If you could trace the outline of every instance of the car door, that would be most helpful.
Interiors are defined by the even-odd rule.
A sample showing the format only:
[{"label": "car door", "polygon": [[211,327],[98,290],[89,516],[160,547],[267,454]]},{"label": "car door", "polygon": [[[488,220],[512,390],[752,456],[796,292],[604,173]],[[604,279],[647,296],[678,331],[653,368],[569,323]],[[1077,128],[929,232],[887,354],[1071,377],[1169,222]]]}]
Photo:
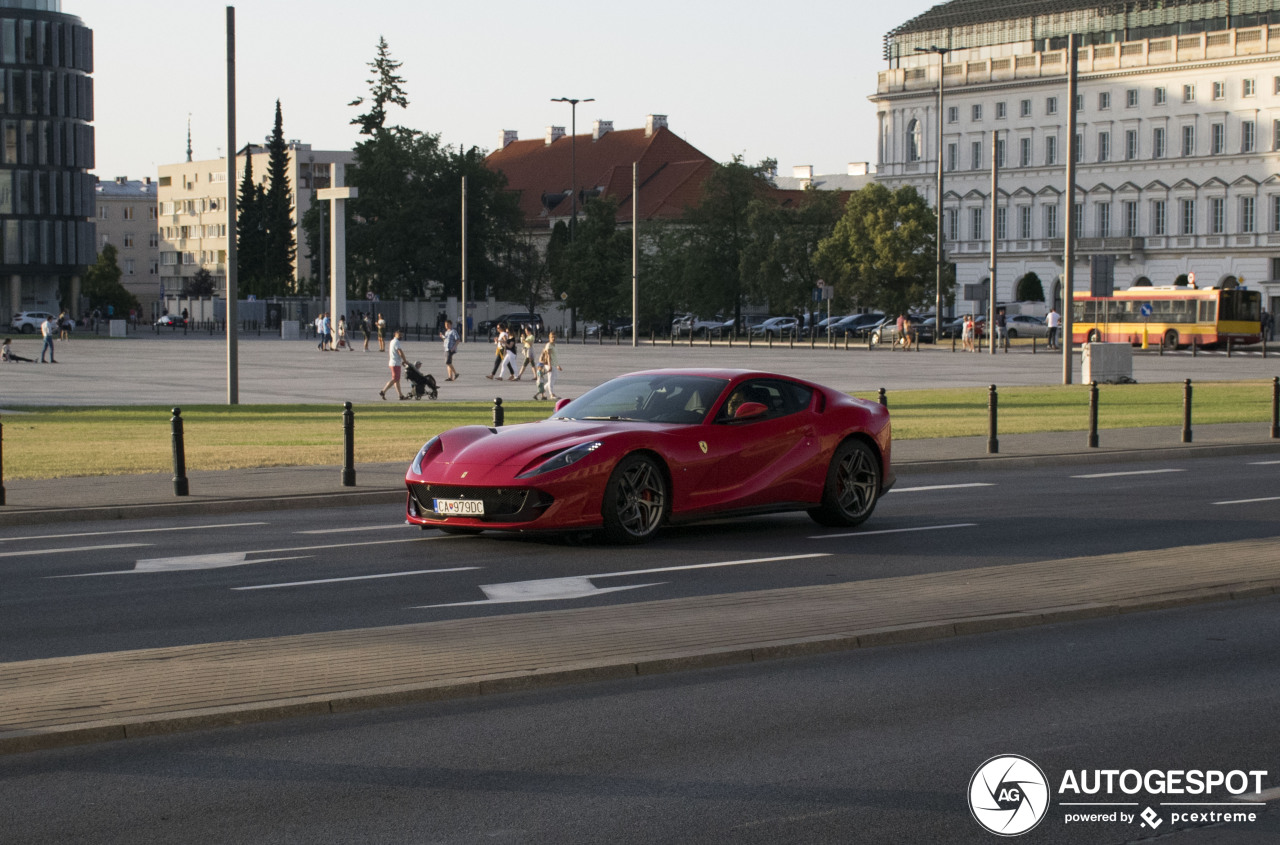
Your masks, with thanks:
[{"label": "car door", "polygon": [[[690,500],[694,510],[729,510],[760,507],[783,502],[816,502],[820,497],[825,470],[821,467],[821,447],[816,433],[812,389],[788,380],[760,378],[745,381],[735,388],[707,424],[701,427],[713,469],[706,474],[699,490],[691,493]],[[740,390],[747,402],[758,402],[766,406],[765,414],[751,419],[734,420],[728,412],[731,397]]]}]

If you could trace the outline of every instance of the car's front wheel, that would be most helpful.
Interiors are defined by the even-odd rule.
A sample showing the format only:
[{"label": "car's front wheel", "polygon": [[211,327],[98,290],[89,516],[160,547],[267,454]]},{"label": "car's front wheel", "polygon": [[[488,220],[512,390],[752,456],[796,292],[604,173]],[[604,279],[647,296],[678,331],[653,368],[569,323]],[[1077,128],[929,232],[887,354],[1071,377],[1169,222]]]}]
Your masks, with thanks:
[{"label": "car's front wheel", "polygon": [[847,440],[838,447],[830,464],[820,506],[809,510],[809,515],[821,525],[836,527],[852,527],[860,524],[870,517],[880,494],[881,470],[879,461],[870,446],[860,440]]},{"label": "car's front wheel", "polygon": [[30,334],[34,333],[34,328],[30,323],[22,325],[21,330],[20,330],[22,334]]},{"label": "car's front wheel", "polygon": [[666,477],[658,463],[646,455],[629,455],[615,467],[606,486],[602,511],[605,538],[610,542],[617,544],[635,544],[648,541],[656,534],[665,519],[669,505],[669,495]]}]

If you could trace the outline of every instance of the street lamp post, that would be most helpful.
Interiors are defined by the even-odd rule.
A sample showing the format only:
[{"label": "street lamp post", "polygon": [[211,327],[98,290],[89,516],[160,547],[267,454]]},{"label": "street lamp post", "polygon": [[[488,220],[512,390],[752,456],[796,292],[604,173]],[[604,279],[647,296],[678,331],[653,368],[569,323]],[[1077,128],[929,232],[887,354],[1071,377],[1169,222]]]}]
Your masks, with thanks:
[{"label": "street lamp post", "polygon": [[939,330],[942,324],[942,283],[944,262],[943,229],[943,157],[944,89],[945,57],[952,49],[932,45],[928,48],[916,47],[915,51],[923,53],[936,53],[939,57],[939,69],[937,115],[936,225],[936,286],[935,309],[935,333]]},{"label": "street lamp post", "polygon": [[577,196],[576,173],[576,105],[580,103],[593,102],[594,98],[579,99],[561,97],[563,98],[553,98],[551,102],[562,102],[571,104],[571,219],[570,228],[571,242],[574,238],[576,227],[576,200]]}]

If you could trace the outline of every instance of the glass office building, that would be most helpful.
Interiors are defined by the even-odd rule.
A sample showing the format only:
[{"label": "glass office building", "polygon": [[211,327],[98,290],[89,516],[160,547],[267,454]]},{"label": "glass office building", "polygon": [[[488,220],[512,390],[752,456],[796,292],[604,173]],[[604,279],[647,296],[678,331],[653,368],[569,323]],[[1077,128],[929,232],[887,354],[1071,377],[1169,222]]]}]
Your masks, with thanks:
[{"label": "glass office building", "polygon": [[22,310],[58,310],[59,306],[74,310],[79,280],[87,265],[96,260],[93,222],[95,198],[94,179],[89,173],[95,164],[93,117],[93,34],[77,17],[61,13],[61,0],[0,0],[0,278],[0,290],[10,315]]}]

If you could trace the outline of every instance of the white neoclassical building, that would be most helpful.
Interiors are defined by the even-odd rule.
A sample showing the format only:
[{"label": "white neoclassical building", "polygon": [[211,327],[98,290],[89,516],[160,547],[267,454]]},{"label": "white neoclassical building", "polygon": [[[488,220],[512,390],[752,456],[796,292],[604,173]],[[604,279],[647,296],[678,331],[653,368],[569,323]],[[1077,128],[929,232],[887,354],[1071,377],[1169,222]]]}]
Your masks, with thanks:
[{"label": "white neoclassical building", "polygon": [[[909,184],[936,204],[936,171],[940,153],[944,172],[943,225],[947,258],[956,265],[958,312],[975,306],[963,299],[964,286],[989,277],[992,154],[1000,165],[995,209],[998,301],[1019,300],[1019,282],[1030,272],[1041,280],[1046,297],[1061,300],[1065,214],[1073,213],[1077,240],[1076,290],[1106,281],[1120,289],[1135,284],[1171,285],[1180,274],[1194,272],[1199,285],[1236,281],[1264,291],[1264,303],[1274,314],[1280,305],[1280,255],[1280,0],[1031,0],[1017,4],[951,0],[901,25],[884,37],[888,69],[879,73],[875,97],[879,122],[878,179],[891,188]],[[1068,203],[1065,176],[1067,144],[1067,35],[1077,33],[1077,161],[1074,196]],[[938,150],[938,83],[943,79],[942,142]]]}]

